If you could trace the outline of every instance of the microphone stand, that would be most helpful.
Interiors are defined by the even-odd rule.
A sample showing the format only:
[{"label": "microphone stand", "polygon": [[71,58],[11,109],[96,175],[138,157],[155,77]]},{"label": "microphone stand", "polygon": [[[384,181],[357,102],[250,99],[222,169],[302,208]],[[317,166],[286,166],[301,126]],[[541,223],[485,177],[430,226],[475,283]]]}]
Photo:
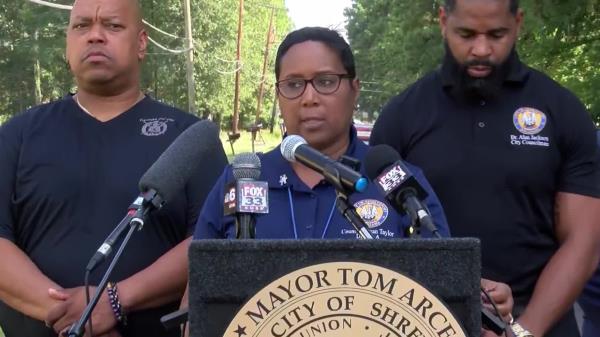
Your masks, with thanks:
[{"label": "microphone stand", "polygon": [[236,228],[236,239],[255,239],[255,219],[247,214],[241,216],[238,215],[236,221],[237,219],[238,228]]},{"label": "microphone stand", "polygon": [[[336,190],[336,207],[353,226],[361,239],[373,239],[373,237],[367,229],[367,225],[356,211],[355,207],[349,202],[348,198],[351,193],[344,188],[342,183],[341,183],[339,171],[333,166],[327,166],[323,173],[326,180],[333,185]],[[161,322],[165,328],[170,329],[185,323],[188,319],[188,309],[181,309],[162,317]],[[246,233],[246,236],[243,235],[237,239],[253,239],[255,235],[252,235],[246,231],[241,231]]]},{"label": "microphone stand", "polygon": [[[406,235],[410,238],[417,238],[415,239],[421,238],[421,225],[418,216],[411,208],[406,208],[408,209],[406,212],[409,217],[411,221],[409,228],[406,229],[405,235]],[[406,203],[402,204],[405,205]]]},{"label": "microphone stand", "polygon": [[342,214],[353,226],[359,235],[359,239],[373,239],[373,237],[369,231],[367,225],[356,211],[355,207],[350,203],[348,199],[348,195],[342,191],[336,190],[336,204],[337,208]]},{"label": "microphone stand", "polygon": [[411,220],[411,225],[406,231],[408,237],[413,238],[421,238],[421,229],[424,227],[431,232],[432,236],[439,239],[442,238],[431,217],[425,205],[422,204],[416,196],[413,190],[409,189],[403,193],[401,193],[399,199],[403,200],[402,207]]},{"label": "microphone stand", "polygon": [[97,288],[93,298],[87,305],[78,322],[72,326],[67,333],[62,335],[68,337],[81,337],[84,332],[84,327],[90,316],[93,310],[97,304],[102,293],[106,287],[110,276],[123,251],[131,237],[134,231],[143,229],[144,223],[144,219],[151,210],[155,209],[159,209],[163,206],[164,201],[155,189],[150,189],[142,193],[143,200],[140,208],[137,209],[135,214],[132,218],[129,223],[130,228],[127,234],[106,271],[100,283]]},{"label": "microphone stand", "polygon": [[323,169],[323,174],[326,180],[333,185],[336,190],[336,207],[341,213],[353,226],[361,239],[373,239],[373,237],[369,231],[367,225],[356,211],[355,207],[349,202],[349,196],[351,191],[346,190],[341,182],[339,171],[333,165],[329,165]]},{"label": "microphone stand", "polygon": [[[417,239],[422,238],[421,232],[422,226],[423,228],[421,219],[417,216],[412,216],[411,214],[410,219],[411,217],[411,223],[409,227],[405,230],[405,234],[410,238],[413,239]],[[442,239],[443,238],[437,229],[436,230],[432,230],[431,232],[434,238],[438,239]]]},{"label": "microphone stand", "polygon": [[84,327],[107,285],[110,276],[124,249],[131,237],[134,231],[143,228],[144,223],[140,216],[140,218],[134,218],[129,224],[130,228],[126,236],[121,244],[97,288],[93,297],[86,307],[78,322],[72,326],[66,334],[62,335],[66,337],[81,337],[84,333]]}]

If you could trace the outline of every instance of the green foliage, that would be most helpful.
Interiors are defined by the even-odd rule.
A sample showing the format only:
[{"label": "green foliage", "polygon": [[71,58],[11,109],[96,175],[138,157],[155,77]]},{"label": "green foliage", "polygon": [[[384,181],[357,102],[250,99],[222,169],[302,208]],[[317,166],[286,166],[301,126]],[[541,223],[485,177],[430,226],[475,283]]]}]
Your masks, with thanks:
[{"label": "green foliage", "polygon": [[522,6],[526,14],[526,24],[519,43],[519,51],[525,61],[530,65],[546,73],[560,83],[574,92],[584,103],[593,116],[596,122],[600,122],[600,67],[600,0],[561,1],[539,0],[523,1]]},{"label": "green foliage", "polygon": [[363,84],[359,103],[361,110],[369,112],[373,119],[373,113],[379,111],[389,98],[414,81],[427,71],[438,61],[441,50],[439,34],[435,28],[436,8],[433,0],[409,1],[359,0],[354,2],[353,7],[346,14],[349,18],[347,29],[349,38],[355,55],[358,71]]},{"label": "green foliage", "polygon": [[61,95],[70,87],[72,82],[67,70],[64,58],[64,31],[68,17],[66,12],[39,6],[32,6],[29,2],[18,0],[0,1],[0,58],[0,111],[0,115],[11,114],[21,111],[36,104],[34,62],[39,61],[41,71],[39,75],[42,96],[36,99],[43,102]]},{"label": "green foliage", "polygon": [[[424,74],[438,66],[442,57],[443,49],[437,14],[440,1],[432,0],[411,1],[407,0],[355,0],[352,7],[345,13],[349,20],[347,30],[355,55],[363,86],[360,102],[360,109],[375,115],[390,97],[400,92]],[[584,103],[596,121],[600,122],[600,48],[600,0],[559,1],[555,0],[521,0],[521,6],[525,12],[525,23],[518,45],[520,55],[524,62],[542,71],[575,93]]]},{"label": "green foliage", "polygon": [[[235,71],[239,68],[241,72],[240,91],[240,124],[241,128],[253,124],[256,111],[258,91],[262,69],[264,52],[271,9],[262,3],[246,2],[244,6],[243,23],[241,67],[235,63],[239,0],[192,0],[192,21],[195,40],[194,49],[195,80],[196,88],[195,101],[199,115],[219,121],[222,127],[229,128],[234,105],[234,87]],[[160,99],[183,109],[187,109],[187,90],[185,62],[185,54],[173,55],[151,44],[142,78],[143,87]],[[184,36],[182,0],[147,0],[143,2],[144,14],[148,21],[164,30],[180,37]],[[275,44],[271,44],[264,96],[261,114],[265,119],[270,113],[273,102],[273,68]],[[291,22],[286,12],[281,10],[284,6],[284,0],[273,0],[270,4],[276,8],[274,19],[275,40],[279,40],[290,30]],[[163,45],[168,45],[172,49],[181,49],[185,40],[167,37],[149,29],[151,36],[156,36]]]},{"label": "green foliage", "polygon": [[[65,29],[68,23],[69,11],[42,6],[21,0],[5,0],[0,3],[0,71],[0,120],[37,104],[55,99],[76,90],[72,77],[64,60]],[[224,121],[233,111],[236,46],[239,0],[191,0],[192,26],[194,38],[194,59],[196,92],[194,97],[198,115]],[[244,6],[240,98],[240,127],[253,124],[256,113],[258,90],[262,72],[263,58],[271,9],[268,5],[276,7],[274,17],[275,43],[270,45],[263,102],[261,110],[261,119],[269,119],[274,100],[274,84],[273,68],[275,49],[278,43],[291,27],[291,22],[284,8],[284,0],[269,0],[260,2],[246,1]],[[143,90],[160,100],[186,110],[188,106],[185,53],[171,53],[149,43],[141,80]],[[178,37],[170,37],[148,27],[149,37],[170,49],[179,50],[186,48],[182,0],[141,0],[145,19],[153,25]],[[39,80],[41,96],[36,98],[36,76]],[[38,76],[34,70],[38,61],[40,71]]]}]

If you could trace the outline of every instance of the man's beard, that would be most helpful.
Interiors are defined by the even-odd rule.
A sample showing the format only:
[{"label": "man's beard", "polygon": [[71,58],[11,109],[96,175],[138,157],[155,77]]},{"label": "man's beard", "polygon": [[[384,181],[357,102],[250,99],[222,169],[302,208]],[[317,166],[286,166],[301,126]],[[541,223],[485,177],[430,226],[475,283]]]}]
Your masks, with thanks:
[{"label": "man's beard", "polygon": [[[457,79],[456,86],[454,89],[456,93],[468,99],[476,99],[474,100],[484,99],[488,100],[496,98],[499,94],[503,83],[509,71],[509,62],[510,56],[499,65],[488,60],[473,60],[460,64],[453,55],[449,48],[447,43],[445,43],[445,57],[444,61],[452,70],[452,75]],[[484,77],[472,77],[468,72],[468,68],[472,66],[489,66],[491,70],[490,74]]]}]

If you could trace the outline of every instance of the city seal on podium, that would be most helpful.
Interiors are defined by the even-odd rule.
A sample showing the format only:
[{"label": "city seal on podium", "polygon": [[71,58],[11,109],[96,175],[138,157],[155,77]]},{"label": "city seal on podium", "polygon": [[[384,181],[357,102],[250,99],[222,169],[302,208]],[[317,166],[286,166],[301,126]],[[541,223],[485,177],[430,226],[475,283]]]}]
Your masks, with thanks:
[{"label": "city seal on podium", "polygon": [[225,332],[224,337],[424,337],[466,337],[465,332],[448,308],[435,295],[413,280],[397,272],[371,264],[352,262],[333,262],[310,266],[292,272],[272,282],[247,301],[245,305],[239,310]]}]

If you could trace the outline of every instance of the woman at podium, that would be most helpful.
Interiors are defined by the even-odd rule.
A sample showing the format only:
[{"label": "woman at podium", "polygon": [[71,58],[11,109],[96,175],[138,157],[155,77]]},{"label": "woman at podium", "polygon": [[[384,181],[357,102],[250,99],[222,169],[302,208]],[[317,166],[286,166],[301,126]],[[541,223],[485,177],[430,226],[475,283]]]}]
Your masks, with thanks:
[{"label": "woman at podium", "polygon": [[[339,187],[332,183],[321,172],[299,162],[285,159],[279,146],[273,150],[257,156],[237,157],[224,171],[206,200],[195,227],[194,239],[239,238],[241,232],[247,234],[246,238],[269,239],[305,239],[310,238],[355,239],[361,235],[336,207]],[[287,135],[300,135],[310,148],[335,161],[341,161],[365,175],[364,160],[370,147],[359,139],[352,121],[360,90],[352,52],[346,41],[336,31],[319,27],[309,27],[291,32],[282,42],[277,52],[275,68],[277,97]],[[374,239],[406,238],[413,222],[407,214],[401,215],[373,183],[361,192],[352,193],[348,198],[350,205],[354,207]],[[419,168],[405,162],[406,167],[427,195],[421,202],[432,218],[440,237],[449,237],[450,233],[442,207],[435,193]],[[512,308],[511,290],[504,284],[483,280],[482,284],[497,304],[500,314],[508,316]],[[422,227],[422,237],[434,237],[431,230]],[[248,198],[249,204],[240,198]],[[236,172],[236,164],[241,173]]]}]

